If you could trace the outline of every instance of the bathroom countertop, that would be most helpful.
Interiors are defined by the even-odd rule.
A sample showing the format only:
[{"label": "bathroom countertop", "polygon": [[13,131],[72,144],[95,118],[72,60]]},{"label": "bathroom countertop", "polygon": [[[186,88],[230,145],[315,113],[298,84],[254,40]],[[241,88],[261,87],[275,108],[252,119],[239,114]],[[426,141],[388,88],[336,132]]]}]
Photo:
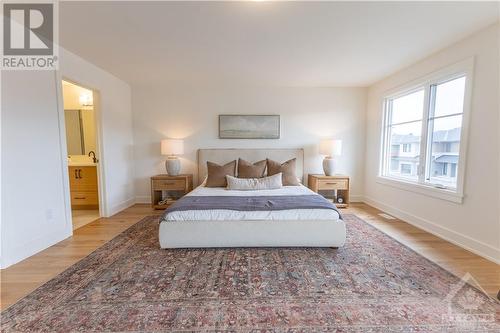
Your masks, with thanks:
[{"label": "bathroom countertop", "polygon": [[80,167],[85,166],[96,166],[96,164],[92,162],[68,162],[68,166],[82,166]]},{"label": "bathroom countertop", "polygon": [[79,167],[90,166],[96,166],[96,163],[94,163],[92,158],[85,155],[72,155],[68,160],[68,166],[72,167],[75,166]]}]

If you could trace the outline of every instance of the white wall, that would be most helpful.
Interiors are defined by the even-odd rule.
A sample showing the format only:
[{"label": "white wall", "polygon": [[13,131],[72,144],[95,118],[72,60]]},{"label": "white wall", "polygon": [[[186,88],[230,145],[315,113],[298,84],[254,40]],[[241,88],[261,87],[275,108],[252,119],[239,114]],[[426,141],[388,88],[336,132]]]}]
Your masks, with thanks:
[{"label": "white wall", "polygon": [[1,268],[6,267],[31,255],[71,235],[71,225],[65,210],[65,198],[59,126],[58,108],[56,94],[56,74],[51,71],[3,71],[2,76],[2,145],[1,149],[2,177],[1,189],[2,193],[2,214],[1,237],[2,243]]},{"label": "white wall", "polygon": [[[163,158],[159,153],[159,141],[165,137],[184,138],[186,151],[182,163],[184,172],[196,174],[196,150],[200,148],[229,147],[264,148],[268,147],[305,148],[305,172],[321,172],[321,157],[317,154],[319,140],[323,137],[341,138],[344,144],[343,155],[339,160],[338,170],[352,176],[352,199],[364,198],[368,202],[423,228],[490,258],[500,261],[499,183],[500,163],[497,155],[500,150],[500,129],[498,69],[498,27],[491,27],[377,83],[368,90],[363,88],[246,87],[240,86],[193,87],[181,86],[134,86],[132,92],[132,115],[130,87],[122,81],[71,53],[61,50],[61,73],[65,78],[98,91],[95,102],[100,108],[100,133],[105,176],[106,215],[111,215],[134,203],[134,196],[140,202],[149,202],[149,176],[164,172]],[[65,210],[68,188],[64,143],[59,141],[60,121],[56,86],[60,77],[53,72],[6,72],[2,73],[1,212],[1,266],[5,267],[21,260],[71,235],[70,212]],[[476,56],[476,63],[465,186],[464,204],[456,204],[376,183],[381,125],[381,100],[383,92],[470,56]],[[280,140],[218,140],[218,115],[228,113],[281,114],[282,131]]]},{"label": "white wall", "polygon": [[[369,87],[367,107],[366,163],[365,176],[365,198],[368,203],[391,213],[407,221],[486,257],[500,262],[499,183],[499,161],[497,156],[499,149],[499,55],[498,24],[473,35],[468,38],[437,53],[418,63],[395,74]],[[395,188],[377,182],[382,114],[382,100],[384,92],[471,56],[475,56],[475,63],[468,148],[465,175],[464,199],[462,205]]]},{"label": "white wall", "polygon": [[[69,189],[67,172],[66,147],[60,140],[60,132],[64,124],[59,114],[62,110],[62,101],[58,95],[59,75],[52,71],[3,71],[1,81],[2,136],[1,149],[1,221],[1,267],[5,268],[71,235],[70,211],[65,209],[65,201],[69,205]],[[102,128],[104,133],[102,144],[105,156],[106,186],[105,193],[108,203],[106,214],[112,214],[133,203],[133,191],[132,133],[130,99],[130,89],[127,84],[72,54],[61,50],[61,73],[66,77],[85,85],[99,90],[101,98]]]},{"label": "white wall", "polygon": [[95,116],[101,121],[98,125],[98,135],[101,141],[100,162],[104,170],[105,177],[104,181],[105,185],[104,192],[107,204],[104,210],[104,216],[110,216],[134,204],[134,171],[131,95],[131,90],[128,84],[77,56],[62,49],[62,61],[60,70],[63,77],[78,84],[99,91],[94,97]]},{"label": "white wall", "polygon": [[[182,159],[182,172],[196,174],[196,150],[202,148],[305,148],[305,173],[322,173],[321,158],[318,154],[318,145],[321,137],[335,137],[343,140],[343,156],[339,158],[338,165],[339,172],[348,173],[352,178],[352,200],[362,194],[363,178],[364,138],[366,94],[365,88],[326,88],[222,86],[209,87],[133,86],[132,93],[136,180],[136,194],[138,202],[150,202],[150,189],[149,176],[164,172],[164,157],[160,155],[160,140],[168,137],[185,139],[185,154]],[[227,140],[218,139],[218,114],[281,114],[281,140]]]},{"label": "white wall", "polygon": [[[498,145],[498,176],[499,174],[498,181],[498,187],[500,190],[500,134],[499,134],[497,139]],[[498,109],[498,132],[496,133],[500,133],[500,85],[499,83],[498,88],[497,102],[499,106]],[[498,24],[497,27],[497,42],[500,47],[500,25],[500,24]],[[498,201],[498,205],[500,211],[500,194],[499,192]],[[499,46],[498,49],[498,59],[500,59],[500,48]],[[498,215],[498,223],[500,226],[500,212]],[[500,228],[499,230],[499,234],[498,236],[500,240]],[[499,7],[499,11],[500,13],[500,9]]]}]

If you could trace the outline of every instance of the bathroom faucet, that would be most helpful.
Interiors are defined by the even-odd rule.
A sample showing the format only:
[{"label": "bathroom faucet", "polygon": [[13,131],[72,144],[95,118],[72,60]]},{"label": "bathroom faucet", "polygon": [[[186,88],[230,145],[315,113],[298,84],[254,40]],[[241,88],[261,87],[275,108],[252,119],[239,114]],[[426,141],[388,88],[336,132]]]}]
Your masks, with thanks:
[{"label": "bathroom faucet", "polygon": [[96,163],[98,162],[98,159],[97,159],[94,151],[90,151],[88,154],[88,155],[90,158],[92,154],[93,162]]}]

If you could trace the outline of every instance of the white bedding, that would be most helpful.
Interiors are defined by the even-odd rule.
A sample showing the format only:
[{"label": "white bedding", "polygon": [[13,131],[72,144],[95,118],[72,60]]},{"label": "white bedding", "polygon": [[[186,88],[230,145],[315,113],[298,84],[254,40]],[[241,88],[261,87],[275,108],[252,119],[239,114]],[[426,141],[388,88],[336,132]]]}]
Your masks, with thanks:
[{"label": "white bedding", "polygon": [[[176,211],[170,213],[162,220],[171,221],[218,221],[269,220],[339,220],[339,215],[336,211],[329,209],[296,209],[273,211],[238,211],[217,209],[211,210],[198,210]],[[212,188],[206,187],[202,184],[187,195],[190,196],[270,196],[293,195],[300,195],[317,194],[306,187],[302,185],[298,186],[285,186],[279,189],[270,190],[242,191],[228,190],[224,188]]]}]

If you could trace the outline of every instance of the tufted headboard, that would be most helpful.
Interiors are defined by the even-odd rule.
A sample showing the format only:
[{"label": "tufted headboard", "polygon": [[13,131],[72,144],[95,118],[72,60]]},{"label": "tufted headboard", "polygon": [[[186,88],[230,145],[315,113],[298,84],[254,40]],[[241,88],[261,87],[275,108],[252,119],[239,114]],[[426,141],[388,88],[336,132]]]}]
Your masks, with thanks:
[{"label": "tufted headboard", "polygon": [[231,161],[241,158],[253,163],[268,158],[282,163],[290,159],[296,158],[296,173],[298,178],[302,181],[304,176],[304,153],[303,149],[199,149],[197,158],[198,162],[198,184],[202,182],[207,175],[207,161],[209,161],[222,165]]}]

